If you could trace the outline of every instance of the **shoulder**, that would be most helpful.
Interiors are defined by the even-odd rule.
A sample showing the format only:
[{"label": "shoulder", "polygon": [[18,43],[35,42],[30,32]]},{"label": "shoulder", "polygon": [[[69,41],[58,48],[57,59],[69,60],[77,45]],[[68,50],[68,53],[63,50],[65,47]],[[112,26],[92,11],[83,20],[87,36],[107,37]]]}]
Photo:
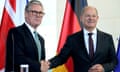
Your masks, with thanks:
[{"label": "shoulder", "polygon": [[79,31],[77,32],[72,34],[67,37],[69,39],[76,39],[83,38],[83,31]]},{"label": "shoulder", "polygon": [[100,36],[106,38],[112,38],[112,35],[109,33],[98,30],[97,33],[98,31],[98,36]]},{"label": "shoulder", "polygon": [[77,36],[81,36],[83,34],[83,30],[76,32],[68,36],[72,37]]},{"label": "shoulder", "polygon": [[23,24],[22,25],[15,27],[12,28],[8,31],[16,31],[20,30],[26,26]]},{"label": "shoulder", "polygon": [[25,32],[23,31],[24,29],[24,25],[22,25],[20,26],[11,28],[8,32],[8,34],[9,34],[20,35],[18,34]]}]

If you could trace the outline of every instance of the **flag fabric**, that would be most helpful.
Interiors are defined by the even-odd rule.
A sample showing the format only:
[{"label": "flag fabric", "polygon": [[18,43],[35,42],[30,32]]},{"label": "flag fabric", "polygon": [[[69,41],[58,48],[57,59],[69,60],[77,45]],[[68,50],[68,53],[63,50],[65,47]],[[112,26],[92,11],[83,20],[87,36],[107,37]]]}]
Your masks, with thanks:
[{"label": "flag fabric", "polygon": [[7,35],[9,30],[14,27],[18,26],[24,22],[24,8],[28,1],[26,0],[6,0],[5,3],[3,11],[3,14],[0,27],[0,72],[4,72],[3,69],[4,71],[5,63],[5,58],[6,44]]},{"label": "flag fabric", "polygon": [[[80,13],[82,8],[87,5],[87,0],[66,0],[66,6],[64,16],[63,22],[60,35],[58,46],[57,51],[57,55],[59,53],[65,42],[68,35],[70,35],[81,30],[81,26],[82,28],[80,21]],[[72,58],[70,57],[67,62],[68,63],[63,64],[63,65],[53,69],[53,72],[73,72],[73,65]]]},{"label": "flag fabric", "polygon": [[116,67],[114,72],[120,72],[120,38],[119,36],[118,46],[117,53],[118,63],[117,67]]}]

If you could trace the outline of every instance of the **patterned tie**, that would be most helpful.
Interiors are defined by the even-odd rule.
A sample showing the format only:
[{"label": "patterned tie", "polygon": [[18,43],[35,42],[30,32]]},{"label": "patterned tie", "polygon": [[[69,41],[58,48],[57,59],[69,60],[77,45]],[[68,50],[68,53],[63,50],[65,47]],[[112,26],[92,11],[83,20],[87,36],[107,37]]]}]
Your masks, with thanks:
[{"label": "patterned tie", "polygon": [[35,37],[34,38],[36,45],[38,49],[38,52],[39,60],[41,60],[41,45],[37,32],[35,31],[34,33]]},{"label": "patterned tie", "polygon": [[94,53],[94,48],[93,44],[92,35],[94,33],[88,33],[89,37],[88,42],[89,40],[89,54],[91,61],[93,59]]}]

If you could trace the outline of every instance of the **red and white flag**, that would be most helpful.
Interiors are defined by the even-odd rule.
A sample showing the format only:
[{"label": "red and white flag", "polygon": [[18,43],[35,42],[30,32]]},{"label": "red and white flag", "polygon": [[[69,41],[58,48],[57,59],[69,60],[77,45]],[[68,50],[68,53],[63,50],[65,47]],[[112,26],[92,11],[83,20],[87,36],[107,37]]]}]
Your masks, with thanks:
[{"label": "red and white flag", "polygon": [[27,5],[28,0],[6,0],[5,3],[3,11],[3,14],[0,27],[0,72],[4,72],[5,66],[5,60],[6,52],[5,54],[6,50],[6,41],[8,32],[10,29],[11,28],[18,26],[22,24],[23,24],[24,20],[24,10],[26,3]]}]

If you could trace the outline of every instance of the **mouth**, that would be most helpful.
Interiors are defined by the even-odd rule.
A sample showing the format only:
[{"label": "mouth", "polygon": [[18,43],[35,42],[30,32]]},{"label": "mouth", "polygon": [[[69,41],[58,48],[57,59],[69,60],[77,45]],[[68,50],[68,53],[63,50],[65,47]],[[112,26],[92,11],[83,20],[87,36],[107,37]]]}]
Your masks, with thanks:
[{"label": "mouth", "polygon": [[88,22],[88,24],[94,24],[96,22]]},{"label": "mouth", "polygon": [[88,23],[91,24],[95,23],[95,21],[91,20],[89,20]]}]

